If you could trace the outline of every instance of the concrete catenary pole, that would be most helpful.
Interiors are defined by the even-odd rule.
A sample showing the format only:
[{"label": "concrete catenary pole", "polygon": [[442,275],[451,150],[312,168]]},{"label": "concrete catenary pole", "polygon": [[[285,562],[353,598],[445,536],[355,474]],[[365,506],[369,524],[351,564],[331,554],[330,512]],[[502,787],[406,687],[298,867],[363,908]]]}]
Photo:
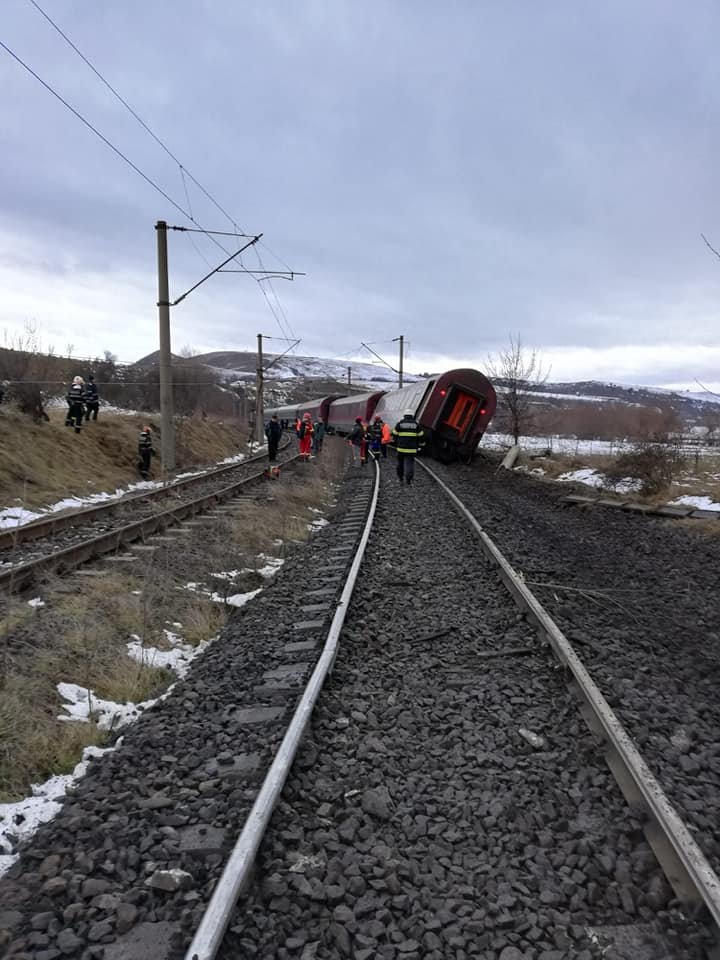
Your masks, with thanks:
[{"label": "concrete catenary pole", "polygon": [[403,374],[404,352],[404,336],[400,334],[399,338],[399,388],[402,389],[403,387]]},{"label": "concrete catenary pole", "polygon": [[159,350],[160,396],[161,424],[161,472],[166,476],[175,469],[175,443],[171,354],[169,289],[168,268],[167,225],[166,221],[156,222],[158,267]]},{"label": "concrete catenary pole", "polygon": [[257,441],[261,444],[265,442],[264,425],[263,390],[263,380],[264,376],[263,363],[262,334],[257,334],[257,349],[258,353],[256,377],[256,429],[255,433]]},{"label": "concrete catenary pole", "polygon": [[347,370],[347,382],[348,388],[351,388],[352,384],[352,367],[348,365]]}]

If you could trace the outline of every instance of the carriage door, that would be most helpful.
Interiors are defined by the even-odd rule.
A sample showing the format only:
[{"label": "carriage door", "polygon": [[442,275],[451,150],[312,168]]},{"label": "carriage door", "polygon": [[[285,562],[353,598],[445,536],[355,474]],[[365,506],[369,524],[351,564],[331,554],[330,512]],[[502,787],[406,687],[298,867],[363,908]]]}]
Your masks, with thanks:
[{"label": "carriage door", "polygon": [[462,442],[466,437],[481,406],[481,398],[456,387],[452,387],[441,411],[439,419],[440,432],[443,436]]}]

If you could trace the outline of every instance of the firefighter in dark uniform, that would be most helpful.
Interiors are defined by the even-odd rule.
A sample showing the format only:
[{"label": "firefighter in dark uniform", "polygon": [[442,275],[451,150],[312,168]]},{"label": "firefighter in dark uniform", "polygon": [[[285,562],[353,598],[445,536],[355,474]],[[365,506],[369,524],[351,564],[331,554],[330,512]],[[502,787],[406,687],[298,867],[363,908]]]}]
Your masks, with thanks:
[{"label": "firefighter in dark uniform", "polygon": [[383,423],[381,416],[375,416],[373,423],[368,427],[369,446],[369,450],[372,457],[376,460],[382,449]]},{"label": "firefighter in dark uniform", "polygon": [[90,420],[92,413],[92,419],[97,421],[99,406],[99,399],[97,386],[95,383],[94,376],[90,375],[88,379],[88,383],[85,390],[85,418],[86,422]]},{"label": "firefighter in dark uniform", "polygon": [[148,479],[150,468],[150,464],[153,453],[151,428],[148,426],[144,426],[139,436],[138,447],[138,451],[140,459],[138,465],[140,473],[143,479]]},{"label": "firefighter in dark uniform", "polygon": [[85,393],[84,382],[81,376],[76,376],[67,393],[66,398],[68,405],[68,411],[65,426],[74,426],[76,433],[80,433],[84,415],[84,407]]},{"label": "firefighter in dark uniform", "polygon": [[273,415],[266,427],[265,432],[268,442],[268,458],[271,463],[276,460],[278,449],[280,439],[282,435],[282,429],[279,421],[277,415]]},{"label": "firefighter in dark uniform", "polygon": [[395,443],[397,458],[397,473],[400,483],[406,483],[409,487],[413,483],[415,464],[415,458],[424,444],[424,434],[413,414],[412,411],[407,411],[396,425],[392,432]]}]

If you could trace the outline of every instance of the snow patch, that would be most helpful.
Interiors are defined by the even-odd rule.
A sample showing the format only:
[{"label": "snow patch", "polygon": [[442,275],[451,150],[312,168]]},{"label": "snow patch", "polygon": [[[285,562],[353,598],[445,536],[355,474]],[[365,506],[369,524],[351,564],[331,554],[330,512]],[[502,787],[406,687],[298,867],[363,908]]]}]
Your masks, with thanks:
[{"label": "snow patch", "polygon": [[324,518],[318,518],[307,524],[307,529],[313,533],[321,529],[325,526],[329,524],[328,520]]},{"label": "snow patch", "polygon": [[136,720],[144,710],[153,705],[154,700],[137,703],[130,702],[122,704],[98,698],[92,690],[73,683],[62,682],[57,684],[57,690],[66,702],[62,706],[68,713],[58,716],[58,719],[69,722],[87,722],[94,720],[100,730],[107,731],[118,728]]},{"label": "snow patch", "polygon": [[673,501],[671,501],[672,505],[683,505],[692,506],[698,509],[720,512],[720,504],[708,496],[683,495]]},{"label": "snow patch", "polygon": [[[21,507],[10,507],[0,510],[0,528],[10,528],[23,525],[42,518],[50,514],[68,510],[75,511],[101,503],[120,499],[128,494],[142,491],[158,489],[166,485],[161,480],[141,480],[129,484],[124,488],[118,488],[113,492],[100,492],[83,496],[74,496],[63,499],[39,511],[31,511]],[[216,466],[242,462],[248,454],[240,453],[217,462]],[[206,474],[206,469],[178,475],[168,487],[180,480]]]},{"label": "snow patch", "polygon": [[116,748],[115,746],[103,749],[93,746],[89,746],[84,749],[81,760],[75,767],[71,774],[53,776],[41,784],[32,784],[32,795],[16,803],[0,803],[0,877],[4,874],[18,858],[14,851],[19,842],[31,836],[41,824],[50,820],[59,812],[61,806],[58,800],[86,773],[90,759],[100,757]]},{"label": "snow patch", "polygon": [[[18,859],[14,851],[19,842],[31,836],[40,824],[52,819],[60,809],[59,799],[85,774],[90,758],[100,757],[121,745],[122,737],[114,745],[103,749],[89,745],[83,752],[82,759],[69,775],[54,775],[41,785],[31,785],[32,795],[15,803],[0,804],[0,877]],[[113,730],[136,721],[143,711],[169,696],[174,688],[172,683],[160,697],[140,703],[118,703],[100,698],[91,690],[77,684],[63,682],[57,685],[58,692],[65,701],[62,705],[65,712],[57,718],[67,722],[88,722],[93,719],[101,730]],[[193,658],[200,655],[217,638],[213,637],[194,647],[185,643],[182,637],[169,630],[164,630],[165,636],[172,649],[166,650],[143,646],[136,634],[127,645],[129,656],[145,665],[171,668],[179,677],[185,676]]]},{"label": "snow patch", "polygon": [[45,606],[45,602],[39,597],[36,597],[26,602],[30,606],[36,608]]},{"label": "snow patch", "polygon": [[641,480],[627,478],[617,481],[610,481],[605,474],[592,468],[584,468],[564,473],[557,477],[558,482],[579,482],[597,488],[610,489],[617,493],[628,493],[638,491],[642,485]]}]

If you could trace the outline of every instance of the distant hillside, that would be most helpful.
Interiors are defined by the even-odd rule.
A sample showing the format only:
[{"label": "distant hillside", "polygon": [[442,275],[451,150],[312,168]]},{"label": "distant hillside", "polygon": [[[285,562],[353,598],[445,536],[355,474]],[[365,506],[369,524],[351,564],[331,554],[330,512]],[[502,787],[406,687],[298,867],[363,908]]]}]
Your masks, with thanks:
[{"label": "distant hillside", "polygon": [[[720,399],[712,394],[692,391],[673,391],[659,387],[615,384],[598,381],[579,381],[575,382],[550,382],[530,389],[547,401],[616,402],[638,406],[661,407],[672,406],[682,417],[690,419],[704,414],[709,408],[720,407]],[[502,380],[497,385],[502,386]]]},{"label": "distant hillside", "polygon": [[[298,378],[347,383],[347,371],[350,366],[352,381],[392,385],[397,382],[397,375],[393,371],[379,363],[362,362],[313,357],[301,357],[288,354],[277,360],[278,355],[266,353],[264,359],[266,380],[294,380]],[[187,360],[173,356],[173,364],[189,362],[201,363],[211,368],[221,379],[230,382],[254,380],[257,364],[257,354],[249,351],[217,351],[198,355]],[[138,365],[149,365],[158,363],[158,354],[155,352],[137,361]],[[404,374],[406,382],[412,382],[422,378],[418,374]]]},{"label": "distant hillside", "polygon": [[[267,368],[265,374],[265,404],[300,401],[332,393],[343,393],[374,389],[394,390],[398,376],[382,364],[347,361],[335,359],[286,355]],[[670,407],[688,424],[699,422],[709,411],[720,410],[720,400],[711,394],[696,392],[677,392],[653,387],[607,383],[600,381],[574,381],[570,382],[549,382],[529,389],[538,396],[538,404],[560,413],[587,404],[603,405],[609,403],[660,410]],[[207,367],[218,381],[242,391],[248,398],[253,398],[257,359],[253,351],[215,351],[188,358],[173,357],[173,366],[191,365]],[[156,351],[139,361],[137,365],[150,366],[157,364],[158,355]],[[416,374],[405,374],[406,382],[414,382],[424,378]],[[494,381],[498,393],[502,394],[505,384],[501,378]],[[351,369],[352,388],[348,392],[347,379],[348,365]],[[265,354],[266,366],[278,357],[274,354]]]}]

